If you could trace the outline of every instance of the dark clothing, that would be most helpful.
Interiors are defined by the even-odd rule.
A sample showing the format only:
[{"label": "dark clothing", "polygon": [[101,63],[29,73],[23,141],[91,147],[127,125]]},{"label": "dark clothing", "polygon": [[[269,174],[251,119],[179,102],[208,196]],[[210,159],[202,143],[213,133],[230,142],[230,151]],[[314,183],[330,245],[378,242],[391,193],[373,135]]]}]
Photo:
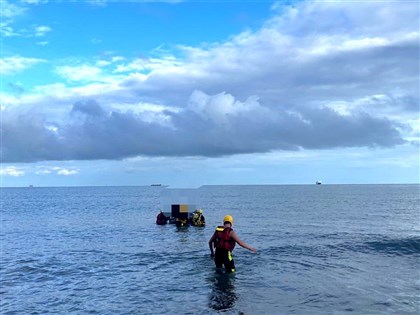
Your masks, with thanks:
[{"label": "dark clothing", "polygon": [[177,227],[188,227],[189,225],[189,224],[188,220],[184,219],[186,220],[179,219],[177,217],[175,223]]},{"label": "dark clothing", "polygon": [[168,223],[166,222],[170,219],[169,218],[165,216],[163,212],[160,212],[157,217],[156,220],[156,224],[159,225],[164,225]]},{"label": "dark clothing", "polygon": [[230,233],[233,229],[229,227],[225,228],[222,225],[216,228],[216,233],[215,247],[216,247],[214,260],[217,268],[221,268],[224,265],[226,272],[235,272],[235,267],[232,252],[235,246],[236,242],[230,237]]},{"label": "dark clothing", "polygon": [[194,226],[205,226],[205,218],[203,214],[201,213],[194,212],[191,219],[191,224]]},{"label": "dark clothing", "polygon": [[235,267],[232,252],[228,250],[220,248],[216,248],[214,260],[216,265],[216,268],[222,268],[224,264],[224,266],[226,271],[229,272],[235,272]]},{"label": "dark clothing", "polygon": [[229,214],[223,220],[225,225],[221,226],[218,226],[210,239],[208,243],[211,254],[211,256],[214,260],[217,268],[224,266],[227,272],[234,272],[235,268],[232,253],[236,243],[242,247],[254,252],[257,250],[242,241],[241,241],[231,227],[232,225],[233,219]]}]

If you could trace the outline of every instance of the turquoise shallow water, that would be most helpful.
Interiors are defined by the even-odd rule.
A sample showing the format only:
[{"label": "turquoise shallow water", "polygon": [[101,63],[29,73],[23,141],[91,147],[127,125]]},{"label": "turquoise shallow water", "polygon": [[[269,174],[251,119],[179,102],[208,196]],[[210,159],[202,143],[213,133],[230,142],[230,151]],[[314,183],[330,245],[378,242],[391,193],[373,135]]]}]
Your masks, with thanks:
[{"label": "turquoise shallow water", "polygon": [[[154,225],[160,202],[161,187],[4,188],[1,192],[2,211],[1,220],[1,263],[0,314],[348,314],[418,314],[420,309],[420,232],[419,185],[303,185],[299,186],[203,186],[198,191],[208,226],[204,228],[177,228],[173,225],[159,226]],[[237,271],[233,276],[217,272],[210,258],[207,243],[215,228],[227,212],[235,217],[234,227],[241,239],[259,250],[254,254],[238,246],[234,252]]]}]

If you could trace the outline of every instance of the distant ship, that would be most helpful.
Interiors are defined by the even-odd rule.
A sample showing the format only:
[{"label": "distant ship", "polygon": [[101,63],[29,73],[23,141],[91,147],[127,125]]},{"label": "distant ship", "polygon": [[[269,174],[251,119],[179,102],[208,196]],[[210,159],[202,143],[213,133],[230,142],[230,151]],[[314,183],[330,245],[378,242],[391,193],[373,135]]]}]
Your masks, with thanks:
[{"label": "distant ship", "polygon": [[162,184],[151,184],[151,186],[162,186]]},{"label": "distant ship", "polygon": [[318,180],[317,182],[316,180],[316,185],[321,185],[322,183],[322,182]]}]

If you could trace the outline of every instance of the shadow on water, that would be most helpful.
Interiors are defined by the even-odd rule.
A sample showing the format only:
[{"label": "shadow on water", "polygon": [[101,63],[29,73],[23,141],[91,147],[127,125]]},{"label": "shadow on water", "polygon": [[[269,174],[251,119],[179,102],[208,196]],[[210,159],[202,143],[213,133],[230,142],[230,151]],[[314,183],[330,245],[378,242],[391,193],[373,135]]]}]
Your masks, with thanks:
[{"label": "shadow on water", "polygon": [[237,298],[235,291],[235,273],[226,273],[221,270],[216,270],[213,277],[210,276],[208,280],[212,284],[211,291],[209,298],[209,307],[214,310],[218,311],[222,311],[231,310],[235,305]]},{"label": "shadow on water", "polygon": [[179,233],[188,233],[189,231],[190,226],[188,225],[186,226],[175,226],[176,230],[175,231]]},{"label": "shadow on water", "polygon": [[189,226],[184,226],[180,227],[176,226],[176,230],[175,230],[177,234],[178,238],[181,243],[186,243],[188,242],[189,234],[188,235],[189,230]]}]

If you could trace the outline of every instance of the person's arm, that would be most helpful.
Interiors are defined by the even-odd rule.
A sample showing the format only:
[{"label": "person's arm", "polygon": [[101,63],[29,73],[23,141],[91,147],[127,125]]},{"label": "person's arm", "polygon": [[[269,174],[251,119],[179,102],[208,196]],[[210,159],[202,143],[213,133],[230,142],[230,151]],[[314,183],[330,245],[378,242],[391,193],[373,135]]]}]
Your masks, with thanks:
[{"label": "person's arm", "polygon": [[211,253],[211,257],[214,257],[214,247],[213,249],[214,245],[213,247],[214,242],[216,239],[216,230],[210,239],[208,245],[209,243],[209,248]]},{"label": "person's arm", "polygon": [[235,231],[231,231],[230,234],[231,238],[242,247],[247,249],[253,252],[256,252],[256,249],[247,244],[241,240],[240,240],[238,236],[237,236]]}]

